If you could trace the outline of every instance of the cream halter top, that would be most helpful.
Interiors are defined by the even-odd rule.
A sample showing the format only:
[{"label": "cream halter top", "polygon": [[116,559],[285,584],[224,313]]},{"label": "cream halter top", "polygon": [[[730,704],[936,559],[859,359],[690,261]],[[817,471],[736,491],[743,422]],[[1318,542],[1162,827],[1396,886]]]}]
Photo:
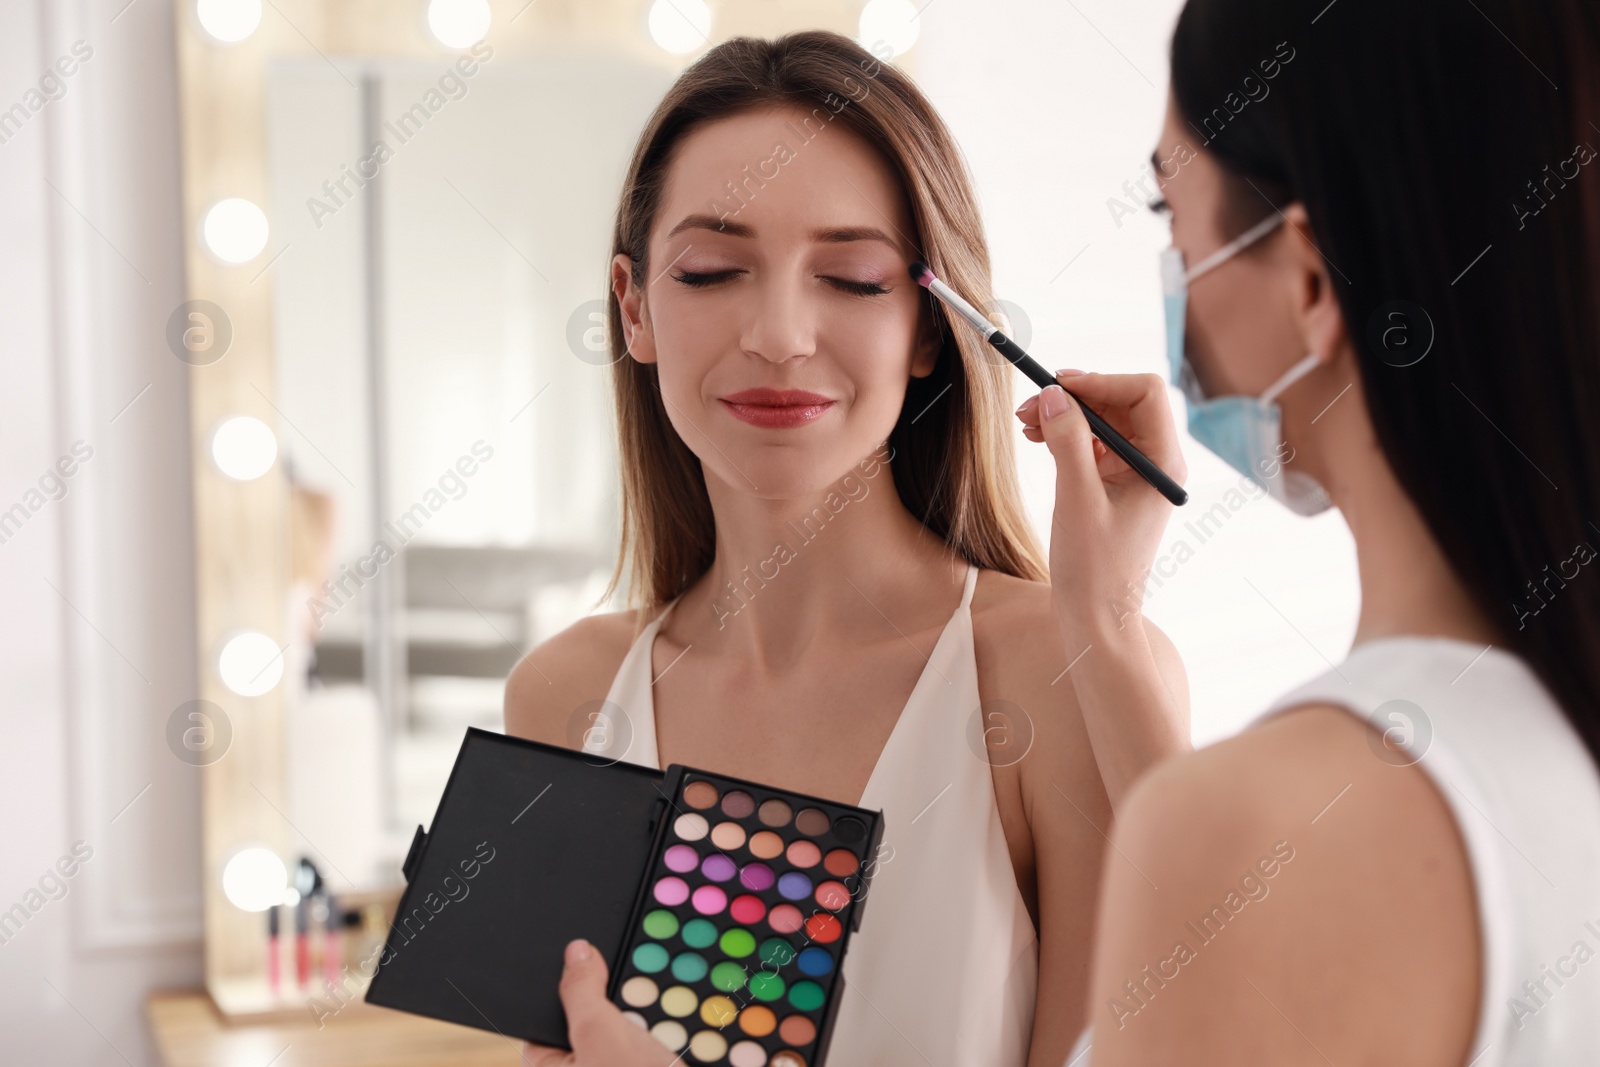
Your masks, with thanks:
[{"label": "cream halter top", "polygon": [[[851,942],[841,971],[847,984],[829,1051],[829,1067],[921,1063],[930,1067],[1021,1067],[1027,1059],[1037,980],[1037,935],[1017,885],[1001,824],[988,761],[970,748],[967,738],[980,706],[970,605],[980,568],[969,564],[960,604],[943,630],[871,773],[859,805],[884,811],[884,837],[860,929]],[[660,769],[651,685],[653,640],[674,601],[641,631],[621,665],[606,697],[612,705],[628,709],[632,736],[622,760]]]}]

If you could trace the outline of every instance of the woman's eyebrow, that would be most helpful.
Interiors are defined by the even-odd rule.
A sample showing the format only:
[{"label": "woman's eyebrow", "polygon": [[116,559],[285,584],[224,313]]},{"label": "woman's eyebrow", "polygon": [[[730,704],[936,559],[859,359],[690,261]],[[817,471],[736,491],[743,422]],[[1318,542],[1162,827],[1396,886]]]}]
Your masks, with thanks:
[{"label": "woman's eyebrow", "polygon": [[[698,213],[686,216],[665,235],[669,238],[688,229],[704,229],[730,236],[744,238],[753,238],[756,234],[755,229],[747,224],[709,214]],[[870,226],[836,226],[816,229],[810,235],[813,241],[821,243],[846,243],[865,240],[879,241],[898,251],[899,247],[883,230]]]}]

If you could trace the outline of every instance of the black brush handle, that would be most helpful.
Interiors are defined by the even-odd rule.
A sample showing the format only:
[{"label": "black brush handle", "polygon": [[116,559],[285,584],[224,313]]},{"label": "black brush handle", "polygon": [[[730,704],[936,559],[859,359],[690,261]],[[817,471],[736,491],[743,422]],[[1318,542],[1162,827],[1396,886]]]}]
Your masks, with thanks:
[{"label": "black brush handle", "polygon": [[[1181,506],[1189,500],[1187,492],[1092,409],[1068,390],[1063,389],[1078,404],[1094,434],[1160,493],[1174,505]],[[996,331],[988,336],[989,343],[1042,389],[1060,383],[1022,348],[1002,332]]]}]

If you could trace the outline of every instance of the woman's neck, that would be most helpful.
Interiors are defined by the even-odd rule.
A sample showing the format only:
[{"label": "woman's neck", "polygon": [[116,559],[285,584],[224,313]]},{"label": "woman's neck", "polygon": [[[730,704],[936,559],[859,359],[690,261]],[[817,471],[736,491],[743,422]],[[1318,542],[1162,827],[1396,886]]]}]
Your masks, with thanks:
[{"label": "woman's neck", "polygon": [[889,625],[908,633],[917,627],[925,604],[948,608],[949,591],[936,576],[943,570],[958,589],[965,569],[950,547],[911,515],[899,498],[888,463],[879,463],[871,476],[855,469],[825,489],[806,497],[784,500],[761,499],[727,485],[707,484],[716,525],[715,557],[706,575],[685,592],[675,613],[695,640],[749,657],[762,666],[780,666],[798,659],[821,634],[834,641],[881,634]]},{"label": "woman's neck", "polygon": [[1403,490],[1381,450],[1374,441],[1351,466],[1360,465],[1360,470],[1345,469],[1334,495],[1354,538],[1357,551],[1362,599],[1355,643],[1389,636],[1410,635],[1450,637],[1481,644],[1502,644],[1499,630],[1474,602],[1409,495]]}]

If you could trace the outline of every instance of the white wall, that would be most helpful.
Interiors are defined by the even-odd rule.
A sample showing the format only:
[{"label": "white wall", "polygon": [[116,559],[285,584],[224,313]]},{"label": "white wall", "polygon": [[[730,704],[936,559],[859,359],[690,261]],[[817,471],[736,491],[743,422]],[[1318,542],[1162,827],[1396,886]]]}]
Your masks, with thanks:
[{"label": "white wall", "polygon": [[[65,82],[65,93],[28,116],[0,147],[0,512],[22,503],[28,515],[0,544],[0,697],[0,909],[39,907],[0,947],[0,1061],[8,1065],[156,1063],[143,1017],[143,997],[152,989],[200,983],[196,771],[173,757],[164,740],[168,714],[193,695],[195,674],[185,367],[166,350],[163,330],[183,288],[171,3],[159,0],[32,0],[0,2],[0,109],[11,108],[78,39],[94,51]],[[57,500],[27,494],[77,440],[92,450]],[[81,840],[92,854],[70,878],[54,883],[46,875]]]}]

